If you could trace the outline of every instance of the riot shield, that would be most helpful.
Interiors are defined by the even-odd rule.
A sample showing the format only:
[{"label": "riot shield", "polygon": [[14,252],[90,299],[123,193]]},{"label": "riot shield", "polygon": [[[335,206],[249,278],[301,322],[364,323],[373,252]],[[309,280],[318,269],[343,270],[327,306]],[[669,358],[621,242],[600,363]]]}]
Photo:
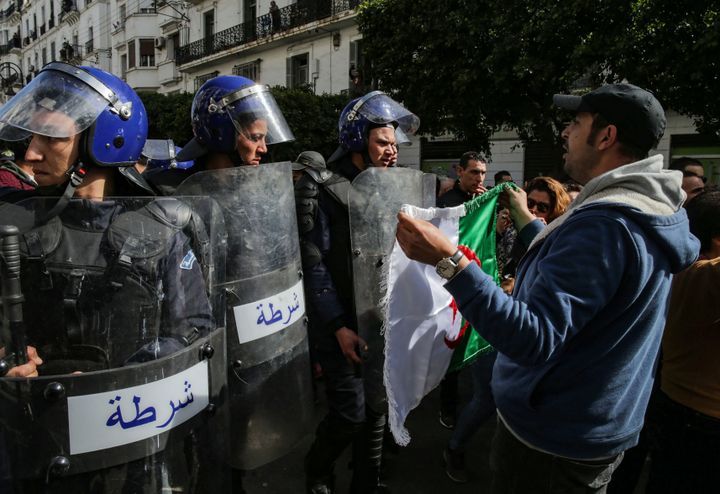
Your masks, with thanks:
[{"label": "riot shield", "polygon": [[195,173],[181,184],[177,193],[186,195],[201,194],[213,197],[223,210],[228,237],[225,291],[228,327],[228,379],[231,408],[231,464],[238,469],[254,469],[287,454],[312,427],[313,399],[300,254],[290,162]]},{"label": "riot shield", "polygon": [[368,345],[367,359],[363,366],[366,405],[378,413],[383,412],[386,406],[385,390],[383,382],[384,340],[381,332],[383,323],[381,304],[386,292],[384,281],[385,259],[390,253],[394,244],[397,221],[396,216],[403,204],[410,204],[423,207],[430,207],[435,205],[435,179],[433,175],[407,168],[369,168],[354,178],[349,194],[349,212],[353,260],[353,283],[359,335]]},{"label": "riot shield", "polygon": [[[226,332],[214,319],[210,301],[217,300],[206,287],[205,279],[218,283],[215,272],[225,272],[222,266],[203,266],[192,245],[203,251],[203,263],[220,262],[216,242],[224,237],[224,227],[210,199],[190,198],[210,209],[204,216],[217,222],[206,225],[192,224],[189,204],[174,198],[111,198],[103,201],[71,200],[60,214],[45,220],[58,198],[38,198],[0,206],[0,225],[15,225],[18,234],[2,238],[3,279],[3,318],[20,303],[22,318],[9,327],[5,321],[0,337],[0,354],[9,371],[0,383],[0,492],[13,494],[86,492],[103,493],[227,492],[231,481],[223,464],[227,423]],[[12,356],[23,351],[16,346],[18,331],[43,359],[36,377],[8,377],[22,360]],[[7,281],[19,274],[20,297]],[[21,269],[9,273],[7,264]]]}]

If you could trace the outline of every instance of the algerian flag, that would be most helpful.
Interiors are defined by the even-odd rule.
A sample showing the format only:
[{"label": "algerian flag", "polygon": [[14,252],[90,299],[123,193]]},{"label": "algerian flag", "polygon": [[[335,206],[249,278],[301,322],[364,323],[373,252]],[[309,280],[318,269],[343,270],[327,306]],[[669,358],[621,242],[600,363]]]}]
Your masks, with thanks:
[{"label": "algerian flag", "polygon": [[[389,262],[387,278],[384,379],[388,398],[390,427],[398,445],[408,445],[411,436],[403,424],[409,412],[419,404],[423,397],[439,384],[450,366],[456,370],[492,348],[462,318],[453,299],[443,286],[446,281],[437,274],[432,266],[409,260],[396,241]],[[458,207],[424,209],[408,205],[403,205],[403,211],[415,218],[431,221],[472,260],[479,263],[483,270],[498,282],[495,226],[498,195],[508,186],[499,186]]]}]

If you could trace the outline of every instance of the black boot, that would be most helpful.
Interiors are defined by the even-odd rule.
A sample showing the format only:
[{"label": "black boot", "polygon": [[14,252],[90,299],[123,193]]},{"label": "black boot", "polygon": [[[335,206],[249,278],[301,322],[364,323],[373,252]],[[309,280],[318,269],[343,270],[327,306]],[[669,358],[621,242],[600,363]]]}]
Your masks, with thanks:
[{"label": "black boot", "polygon": [[366,412],[366,421],[360,434],[353,443],[353,464],[354,468],[350,492],[352,494],[374,494],[389,493],[388,489],[380,480],[380,471],[382,456],[384,431],[387,418],[385,414],[378,414],[368,408]]},{"label": "black boot", "polygon": [[316,434],[315,440],[305,458],[304,465],[306,480],[306,489],[309,494],[329,494],[334,492],[334,476],[333,471],[334,463],[348,445],[352,443],[362,424],[355,424],[340,418],[327,415],[319,425]]}]

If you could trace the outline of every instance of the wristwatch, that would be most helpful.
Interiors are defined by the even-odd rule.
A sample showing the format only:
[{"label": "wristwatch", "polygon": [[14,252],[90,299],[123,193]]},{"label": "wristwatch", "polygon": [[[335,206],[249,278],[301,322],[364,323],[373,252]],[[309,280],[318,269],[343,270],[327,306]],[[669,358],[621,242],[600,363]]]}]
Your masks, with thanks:
[{"label": "wristwatch", "polygon": [[450,257],[444,258],[439,261],[435,267],[437,274],[441,277],[448,280],[452,278],[458,271],[459,262],[464,256],[463,252],[459,249]]}]

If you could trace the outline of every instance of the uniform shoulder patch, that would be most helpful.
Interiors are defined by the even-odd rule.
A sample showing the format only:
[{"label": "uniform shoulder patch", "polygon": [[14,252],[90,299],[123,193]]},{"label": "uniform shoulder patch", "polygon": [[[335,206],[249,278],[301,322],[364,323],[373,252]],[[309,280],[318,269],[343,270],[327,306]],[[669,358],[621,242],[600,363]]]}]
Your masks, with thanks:
[{"label": "uniform shoulder patch", "polygon": [[195,261],[196,261],[196,257],[193,251],[189,250],[182,260],[180,264],[180,269],[187,270],[191,270]]}]

